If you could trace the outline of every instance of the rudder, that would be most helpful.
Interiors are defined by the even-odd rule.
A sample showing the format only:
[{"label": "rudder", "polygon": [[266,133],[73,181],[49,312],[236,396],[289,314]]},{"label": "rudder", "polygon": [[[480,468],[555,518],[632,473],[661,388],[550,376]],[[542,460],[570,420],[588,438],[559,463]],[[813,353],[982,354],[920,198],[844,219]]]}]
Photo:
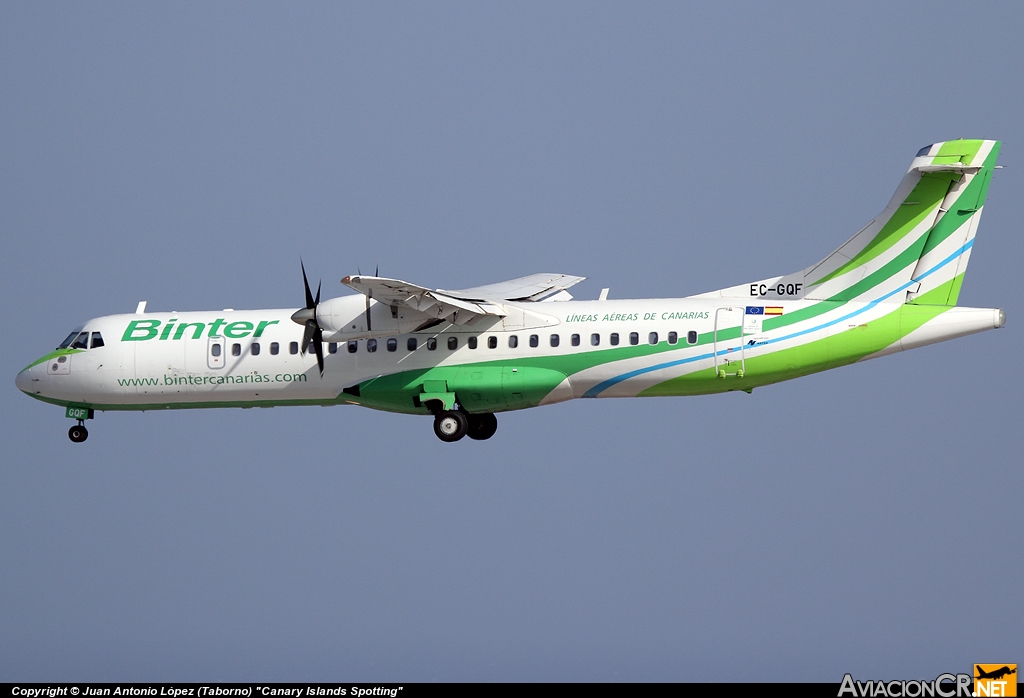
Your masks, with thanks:
[{"label": "rudder", "polygon": [[1001,145],[999,141],[951,141],[932,145],[921,159],[934,158],[936,166],[960,164],[964,169],[962,178],[954,184],[942,205],[939,218],[931,229],[914,272],[913,280],[921,283],[908,300],[912,303],[925,303],[924,293],[930,304],[954,306],[957,301]]}]

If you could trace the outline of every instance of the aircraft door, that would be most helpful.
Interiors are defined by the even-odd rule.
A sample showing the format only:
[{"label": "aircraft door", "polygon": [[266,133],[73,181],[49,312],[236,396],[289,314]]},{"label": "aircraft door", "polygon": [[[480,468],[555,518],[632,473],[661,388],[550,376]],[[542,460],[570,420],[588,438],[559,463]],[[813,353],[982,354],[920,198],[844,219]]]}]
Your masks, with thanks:
[{"label": "aircraft door", "polygon": [[713,346],[715,371],[719,378],[736,377],[742,378],[745,374],[745,357],[744,353],[745,339],[745,306],[728,306],[715,309],[714,340]]},{"label": "aircraft door", "polygon": [[224,368],[225,360],[226,342],[224,338],[219,336],[214,336],[209,338],[208,342],[207,357],[207,363],[210,369],[215,369]]},{"label": "aircraft door", "polygon": [[515,407],[520,406],[525,403],[523,384],[522,378],[518,368],[506,366],[502,370],[502,391],[506,404],[510,407]]}]

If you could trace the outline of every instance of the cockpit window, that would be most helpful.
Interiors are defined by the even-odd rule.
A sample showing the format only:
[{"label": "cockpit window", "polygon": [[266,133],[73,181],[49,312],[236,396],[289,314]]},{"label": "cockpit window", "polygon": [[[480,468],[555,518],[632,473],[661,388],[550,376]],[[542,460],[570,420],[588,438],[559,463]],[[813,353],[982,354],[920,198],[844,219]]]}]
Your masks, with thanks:
[{"label": "cockpit window", "polygon": [[56,348],[61,349],[68,348],[71,344],[78,336],[79,332],[76,330],[69,334],[68,337]]},{"label": "cockpit window", "polygon": [[89,332],[80,332],[77,337],[71,344],[71,348],[80,349],[87,349],[89,341]]},{"label": "cockpit window", "polygon": [[104,342],[100,332],[92,332],[91,348],[95,349],[104,346]]}]

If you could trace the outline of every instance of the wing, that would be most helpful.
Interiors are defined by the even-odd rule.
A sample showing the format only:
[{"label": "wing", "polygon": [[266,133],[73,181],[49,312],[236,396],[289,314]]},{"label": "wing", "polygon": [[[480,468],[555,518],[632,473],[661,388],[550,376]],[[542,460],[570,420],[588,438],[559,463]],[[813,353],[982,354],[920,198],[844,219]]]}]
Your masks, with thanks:
[{"label": "wing", "polygon": [[573,297],[564,290],[584,280],[586,278],[562,274],[538,273],[503,282],[461,290],[439,290],[439,292],[453,298],[467,300],[489,300],[498,301],[502,300],[528,302],[555,301],[569,300]]},{"label": "wing", "polygon": [[499,317],[505,317],[503,309],[493,303],[469,301],[400,280],[380,277],[364,276],[348,276],[340,280],[343,284],[378,302],[393,306],[403,306],[437,319],[447,319],[458,325],[465,324],[476,317],[488,315]]}]

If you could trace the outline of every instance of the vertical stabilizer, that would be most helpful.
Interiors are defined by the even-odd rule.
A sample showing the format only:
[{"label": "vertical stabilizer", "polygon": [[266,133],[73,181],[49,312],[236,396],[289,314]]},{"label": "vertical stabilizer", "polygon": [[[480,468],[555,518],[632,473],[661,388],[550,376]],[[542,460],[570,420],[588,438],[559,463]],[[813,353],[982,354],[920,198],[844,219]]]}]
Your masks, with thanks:
[{"label": "vertical stabilizer", "polygon": [[940,296],[943,304],[955,305],[1000,145],[993,140],[958,140],[938,143],[920,149],[885,209],[843,245],[819,262],[799,272],[715,291],[701,296],[788,300],[873,301],[897,303],[911,302],[928,292],[927,302],[933,305]]}]

